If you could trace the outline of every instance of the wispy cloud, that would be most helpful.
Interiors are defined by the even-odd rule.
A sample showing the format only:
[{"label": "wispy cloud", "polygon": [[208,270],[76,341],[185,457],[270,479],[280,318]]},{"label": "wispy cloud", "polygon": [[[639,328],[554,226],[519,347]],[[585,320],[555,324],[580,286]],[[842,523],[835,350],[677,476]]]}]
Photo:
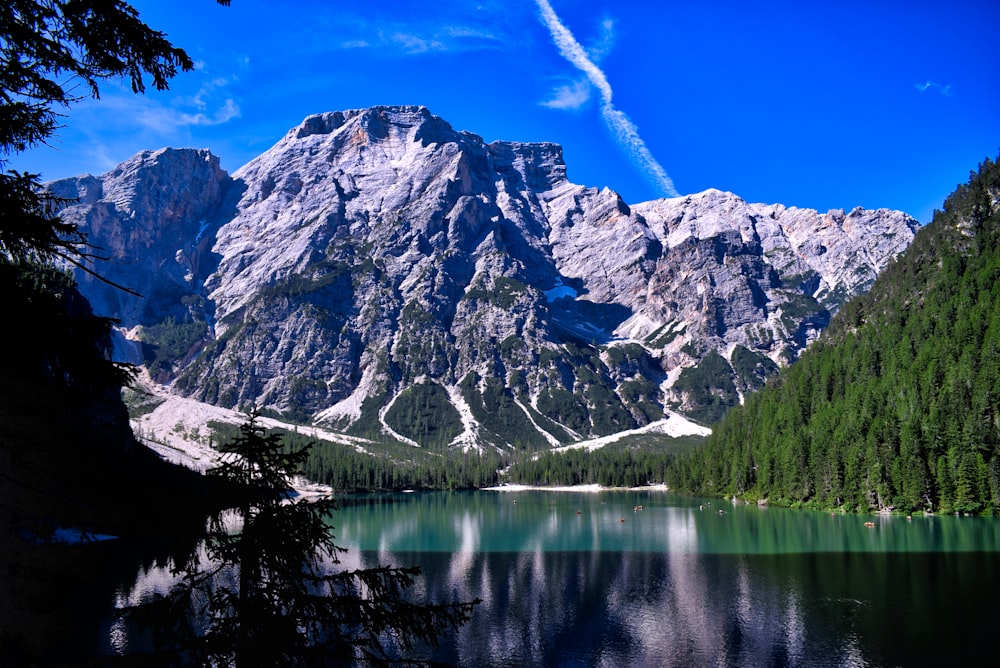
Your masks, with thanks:
[{"label": "wispy cloud", "polygon": [[594,62],[587,52],[560,20],[548,0],[535,0],[541,12],[541,19],[548,29],[561,55],[575,67],[585,74],[587,79],[599,92],[601,99],[601,111],[603,119],[619,143],[643,171],[649,180],[660,189],[664,195],[673,197],[679,195],[670,177],[653,156],[638,133],[638,129],[626,114],[614,107],[612,100],[613,96],[612,88],[605,74]]},{"label": "wispy cloud", "polygon": [[927,82],[915,84],[915,87],[919,92],[924,93],[930,90],[938,92],[944,96],[951,96],[951,85],[944,85],[931,81],[925,81]]},{"label": "wispy cloud", "polygon": [[[471,25],[416,22],[394,22],[381,20],[371,21],[358,17],[341,17],[342,29],[355,33],[338,42],[341,49],[377,49],[378,55],[392,57],[419,55],[433,53],[472,51],[487,48],[498,48],[502,46],[503,40],[488,29]],[[323,49],[327,45],[318,45]]]},{"label": "wispy cloud", "polygon": [[[99,101],[88,100],[81,103],[73,113],[79,118],[78,125],[89,129],[89,135],[94,139],[102,137],[101,143],[107,143],[109,138],[128,137],[131,144],[140,141],[151,146],[184,144],[190,141],[190,131],[200,128],[209,128],[223,125],[242,116],[238,97],[230,88],[237,78],[211,75],[203,63],[196,75],[179,81],[178,88],[187,88],[191,92],[182,93],[135,95],[126,89],[116,90],[109,87]],[[98,152],[94,161],[106,164],[105,157]]]},{"label": "wispy cloud", "polygon": [[382,44],[389,44],[397,47],[407,54],[419,54],[433,52],[449,51],[449,45],[433,35],[426,36],[409,32],[397,31],[384,36],[382,40]]},{"label": "wispy cloud", "polygon": [[102,97],[100,108],[105,117],[117,119],[114,126],[120,129],[123,118],[141,130],[154,133],[170,140],[176,131],[188,128],[221,125],[239,117],[241,113],[239,106],[233,98],[227,98],[220,101],[210,109],[203,104],[192,109],[165,104],[146,96],[110,95]]},{"label": "wispy cloud", "polygon": [[182,125],[195,125],[199,126],[212,125],[220,125],[236,118],[240,118],[241,112],[239,106],[232,98],[226,98],[222,104],[209,114],[203,112],[199,112],[194,114],[186,113],[182,113],[176,114],[177,122]]},{"label": "wispy cloud", "polygon": [[579,79],[569,84],[557,87],[554,91],[551,98],[542,102],[542,105],[554,109],[577,109],[583,106],[590,98],[590,92],[591,88],[590,84],[586,78]]},{"label": "wispy cloud", "polygon": [[587,48],[587,52],[591,60],[595,62],[600,62],[613,48],[615,41],[615,21],[611,18],[606,18],[600,23],[601,31],[598,39]]},{"label": "wispy cloud", "polygon": [[229,82],[228,78],[222,77],[218,77],[204,82],[201,87],[192,99],[193,104],[202,110],[209,106],[212,98],[216,97],[216,92],[225,89]]},{"label": "wispy cloud", "polygon": [[90,167],[88,171],[92,173],[103,173],[111,170],[120,162],[120,158],[116,158],[111,155],[111,151],[108,145],[100,141],[92,139],[92,143],[83,150]]}]

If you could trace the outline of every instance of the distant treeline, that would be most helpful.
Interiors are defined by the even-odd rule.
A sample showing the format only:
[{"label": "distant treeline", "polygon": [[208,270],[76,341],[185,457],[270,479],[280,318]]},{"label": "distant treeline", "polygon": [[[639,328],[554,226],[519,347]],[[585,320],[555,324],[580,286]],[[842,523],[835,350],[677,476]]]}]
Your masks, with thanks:
[{"label": "distant treeline", "polygon": [[694,437],[677,439],[664,436],[645,436],[641,444],[617,443],[593,450],[583,449],[570,449],[556,452],[550,451],[522,457],[512,464],[504,477],[503,482],[545,486],[562,486],[596,484],[607,487],[632,487],[655,484],[663,484],[667,481],[670,470],[678,456],[698,447],[705,439]]},{"label": "distant treeline", "polygon": [[[297,449],[310,442],[314,444],[301,473],[311,481],[327,485],[338,491],[397,491],[405,489],[443,490],[476,489],[507,483],[556,486],[594,484],[612,487],[626,487],[664,483],[669,468],[678,454],[698,446],[704,439],[693,437],[676,439],[668,437],[648,436],[607,446],[596,450],[576,449],[558,452],[522,450],[504,453],[491,447],[478,451],[439,454],[396,444],[373,444],[380,452],[361,451],[349,445],[314,439],[293,431],[282,431],[283,441],[288,449]],[[212,422],[212,440],[216,443],[230,441],[238,431],[238,426]]]}]

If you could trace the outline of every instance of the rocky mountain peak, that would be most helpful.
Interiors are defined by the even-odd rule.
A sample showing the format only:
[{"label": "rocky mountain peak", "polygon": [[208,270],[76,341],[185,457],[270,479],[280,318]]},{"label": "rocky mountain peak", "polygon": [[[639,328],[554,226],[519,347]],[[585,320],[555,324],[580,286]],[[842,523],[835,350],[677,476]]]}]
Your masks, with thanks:
[{"label": "rocky mountain peak", "polygon": [[750,203],[718,190],[630,205],[616,193],[569,183],[559,145],[485,141],[476,134],[457,131],[422,107],[378,107],[310,116],[268,150],[228,177],[207,152],[166,150],[141,153],[105,175],[56,182],[51,188],[82,198],[65,213],[123,259],[115,279],[148,295],[142,303],[98,301],[118,316],[172,391],[227,407],[256,403],[299,420],[317,420],[365,437],[387,437],[428,447],[539,447],[651,425],[675,410],[709,423],[810,343],[845,298],[865,290],[878,271],[911,240],[917,223],[901,212],[853,210],[827,212]]}]

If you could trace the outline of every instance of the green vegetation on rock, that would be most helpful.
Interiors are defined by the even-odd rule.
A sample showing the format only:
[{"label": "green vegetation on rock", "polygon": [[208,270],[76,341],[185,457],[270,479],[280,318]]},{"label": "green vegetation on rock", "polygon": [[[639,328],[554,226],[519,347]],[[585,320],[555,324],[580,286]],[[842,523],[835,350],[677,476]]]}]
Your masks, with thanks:
[{"label": "green vegetation on rock", "polygon": [[779,369],[778,365],[770,359],[743,346],[738,345],[734,348],[731,358],[731,364],[736,375],[742,392],[747,393],[761,389],[768,378],[777,373]]},{"label": "green vegetation on rock", "polygon": [[494,377],[483,380],[475,373],[468,373],[460,385],[462,395],[477,422],[487,433],[480,432],[480,437],[498,447],[503,447],[508,444],[518,447],[534,449],[545,447],[548,443],[533,425],[523,409],[518,405],[510,389],[506,387],[500,379]]},{"label": "green vegetation on rock", "polygon": [[733,370],[729,363],[713,349],[708,352],[697,366],[684,369],[674,384],[673,389],[685,397],[687,415],[705,424],[715,423],[731,408],[740,402],[733,379]]},{"label": "green vegetation on rock", "polygon": [[585,433],[589,430],[590,424],[586,403],[578,396],[559,387],[549,387],[538,395],[537,402],[537,409],[543,415],[575,431]]},{"label": "green vegetation on rock", "polygon": [[142,328],[139,338],[142,343],[143,357],[151,376],[155,378],[170,374],[175,363],[182,363],[192,356],[208,337],[208,325],[203,321],[179,322],[171,315],[158,324]]},{"label": "green vegetation on rock", "polygon": [[497,276],[491,289],[477,288],[465,292],[464,299],[483,301],[505,309],[511,308],[522,294],[526,293],[527,287],[522,281],[504,276]]},{"label": "green vegetation on rock", "polygon": [[385,421],[393,430],[425,447],[443,449],[464,429],[457,409],[452,404],[445,389],[436,383],[426,382],[414,385],[401,392],[385,415]]}]

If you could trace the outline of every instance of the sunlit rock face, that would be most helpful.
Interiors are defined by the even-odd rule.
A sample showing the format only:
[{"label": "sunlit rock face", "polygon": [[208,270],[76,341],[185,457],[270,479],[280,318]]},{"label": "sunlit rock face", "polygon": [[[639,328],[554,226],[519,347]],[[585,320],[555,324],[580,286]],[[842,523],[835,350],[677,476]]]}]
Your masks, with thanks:
[{"label": "sunlit rock face", "polygon": [[64,215],[82,226],[114,261],[100,266],[104,275],[145,295],[140,300],[85,278],[83,287],[98,311],[117,316],[158,378],[179,393],[223,406],[256,405],[370,436],[381,433],[427,446],[541,447],[650,425],[672,409],[709,423],[811,342],[843,301],[866,290],[878,272],[912,240],[917,222],[899,211],[816,211],[753,203],[716,190],[629,206],[614,192],[569,183],[559,145],[484,141],[417,107],[382,107],[310,116],[266,152],[229,176],[207,151],[167,149],[139,154],[102,177],[86,176],[50,184],[58,195],[80,198]]},{"label": "sunlit rock face", "polygon": [[166,315],[183,316],[187,310],[181,303],[181,296],[194,292],[211,269],[201,266],[214,239],[206,227],[219,220],[221,207],[233,182],[220,166],[218,158],[206,150],[162,150],[141,152],[100,177],[87,175],[48,184],[55,195],[74,201],[62,214],[65,219],[78,223],[87,234],[95,255],[109,259],[92,263],[102,277],[146,296],[142,301],[81,271],[77,277],[97,313],[117,317],[128,323],[159,322]]}]

